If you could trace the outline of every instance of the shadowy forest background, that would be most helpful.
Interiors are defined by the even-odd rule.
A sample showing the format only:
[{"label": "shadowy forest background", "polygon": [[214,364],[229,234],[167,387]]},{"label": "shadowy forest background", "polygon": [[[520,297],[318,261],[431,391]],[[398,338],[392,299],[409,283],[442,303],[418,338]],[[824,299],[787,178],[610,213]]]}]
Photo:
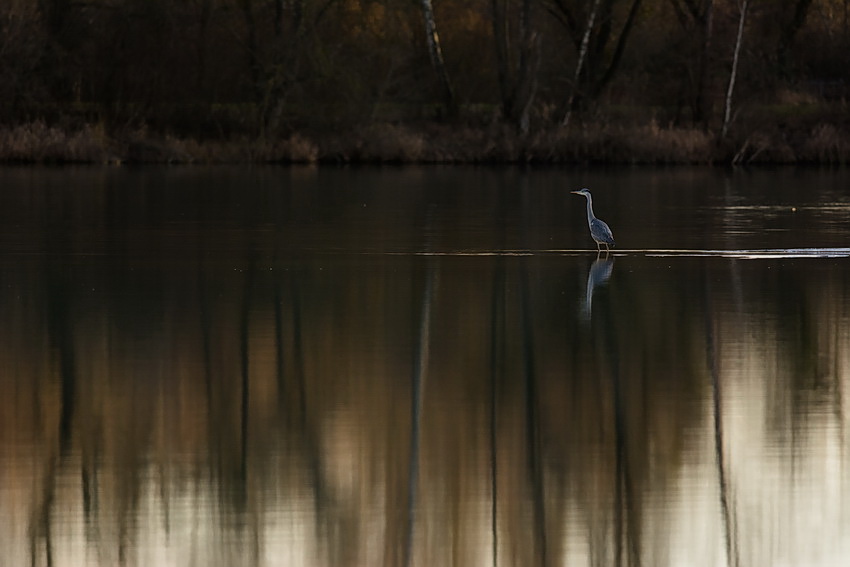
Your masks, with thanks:
[{"label": "shadowy forest background", "polygon": [[841,163],[850,161],[850,0],[328,0],[4,0],[0,6],[0,159],[7,161],[175,162],[312,161],[631,163]]}]

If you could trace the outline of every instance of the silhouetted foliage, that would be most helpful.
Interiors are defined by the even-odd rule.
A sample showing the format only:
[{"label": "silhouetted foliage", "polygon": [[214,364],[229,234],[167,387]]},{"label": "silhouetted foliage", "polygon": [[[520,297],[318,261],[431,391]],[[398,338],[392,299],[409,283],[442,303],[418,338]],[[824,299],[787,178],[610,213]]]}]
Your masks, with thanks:
[{"label": "silhouetted foliage", "polygon": [[[452,122],[477,128],[501,121],[517,126],[525,134],[556,128],[567,110],[577,112],[577,123],[601,125],[661,123],[664,127],[695,127],[711,132],[719,130],[740,11],[735,0],[601,0],[592,19],[593,0],[449,0],[434,5],[394,0],[204,0],[91,0],[83,2],[9,0],[0,7],[0,120],[7,128],[37,121],[73,132],[87,125],[99,125],[111,133],[146,128],[157,133],[202,140],[279,137],[297,132],[336,131],[341,125],[353,130],[375,122],[427,122],[446,118],[445,107]],[[850,90],[850,22],[829,15],[844,8],[833,0],[786,0],[777,4],[753,3],[747,21],[747,44],[740,56],[730,130],[742,123],[742,140],[761,124],[748,122],[753,107],[844,103]],[[576,65],[586,35],[585,60]]]}]

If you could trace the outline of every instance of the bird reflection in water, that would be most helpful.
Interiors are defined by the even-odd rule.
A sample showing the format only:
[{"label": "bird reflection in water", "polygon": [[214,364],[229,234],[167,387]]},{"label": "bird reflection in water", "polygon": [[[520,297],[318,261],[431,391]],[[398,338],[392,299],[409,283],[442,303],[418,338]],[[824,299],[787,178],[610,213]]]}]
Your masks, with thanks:
[{"label": "bird reflection in water", "polygon": [[595,288],[606,283],[610,277],[613,269],[613,260],[606,256],[602,258],[597,257],[591,266],[587,278],[585,298],[581,307],[581,313],[584,319],[589,321],[591,317],[592,304],[592,300]]}]

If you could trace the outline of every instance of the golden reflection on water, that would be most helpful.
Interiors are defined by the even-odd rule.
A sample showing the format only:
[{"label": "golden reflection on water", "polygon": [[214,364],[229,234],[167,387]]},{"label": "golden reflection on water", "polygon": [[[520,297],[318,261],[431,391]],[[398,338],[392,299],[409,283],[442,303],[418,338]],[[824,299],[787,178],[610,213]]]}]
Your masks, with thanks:
[{"label": "golden reflection on water", "polygon": [[[606,265],[602,285],[587,278],[591,265],[584,257],[437,259],[391,256],[363,260],[346,256],[306,260],[270,269],[208,265],[134,267],[132,276],[77,266],[46,273],[32,266],[6,267],[1,351],[0,548],[8,565],[693,565],[833,565],[850,554],[844,401],[848,373],[847,271],[840,260],[806,260],[803,266],[751,260],[742,268],[729,259],[620,259]],[[427,361],[416,386],[416,357],[425,353]]]},{"label": "golden reflection on water", "polygon": [[468,169],[444,178],[433,169],[340,174],[332,170],[131,172],[101,168],[69,176],[65,170],[0,172],[6,186],[15,187],[14,175],[31,181],[0,195],[0,478],[0,565],[264,565],[500,565],[675,566],[838,565],[850,560],[846,396],[850,367],[850,272],[846,228],[834,210],[794,201],[765,179],[760,191],[800,211],[763,219],[718,204],[717,184],[732,204],[755,200],[715,181],[714,174],[624,172],[623,191],[608,191],[608,219],[629,247],[600,260],[579,250],[588,245],[583,213],[562,198],[565,173]]}]

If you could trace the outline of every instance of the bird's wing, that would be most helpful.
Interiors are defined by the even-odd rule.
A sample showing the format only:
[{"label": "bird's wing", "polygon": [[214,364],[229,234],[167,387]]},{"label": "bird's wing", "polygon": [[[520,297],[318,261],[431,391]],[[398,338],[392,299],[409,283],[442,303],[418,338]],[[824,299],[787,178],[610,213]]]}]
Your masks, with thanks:
[{"label": "bird's wing", "polygon": [[603,221],[599,219],[594,219],[591,223],[591,231],[593,235],[599,237],[603,242],[614,243],[614,238],[612,232],[608,225]]}]

